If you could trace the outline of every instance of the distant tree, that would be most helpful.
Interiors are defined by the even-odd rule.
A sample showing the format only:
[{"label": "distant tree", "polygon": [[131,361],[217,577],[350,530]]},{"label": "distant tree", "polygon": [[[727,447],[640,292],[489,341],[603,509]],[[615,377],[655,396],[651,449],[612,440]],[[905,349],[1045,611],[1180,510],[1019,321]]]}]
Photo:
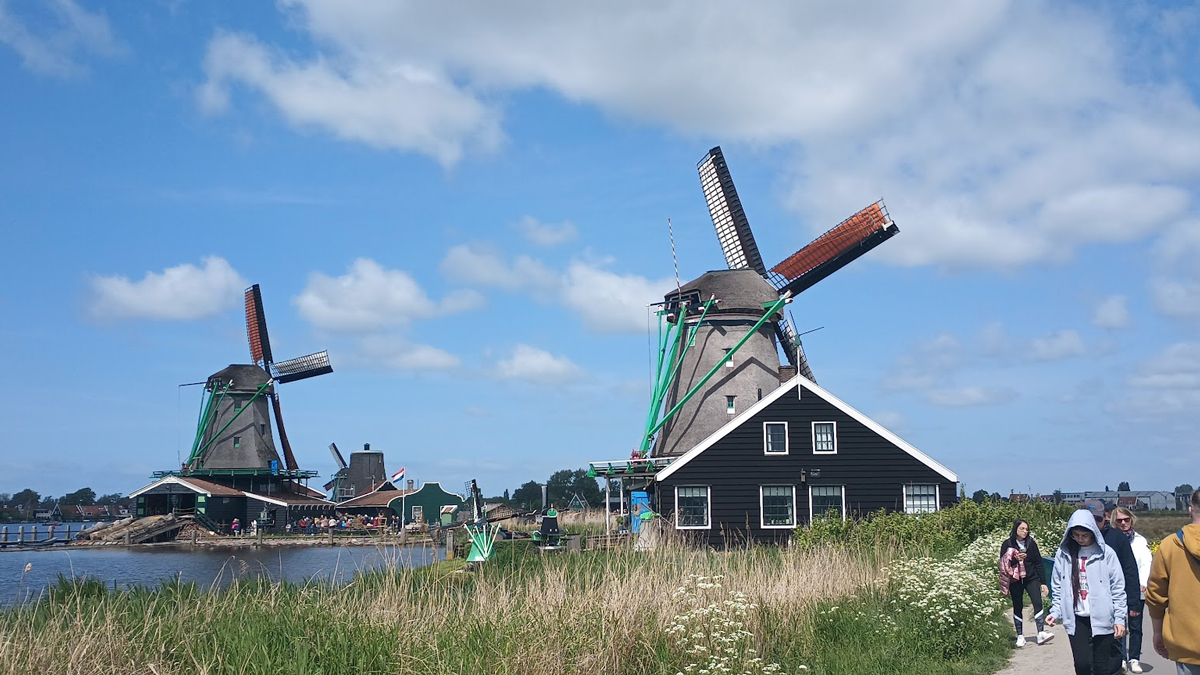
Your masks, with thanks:
[{"label": "distant tree", "polygon": [[505,490],[503,494],[503,500],[507,503],[510,499],[510,493],[508,489],[505,489]]},{"label": "distant tree", "polygon": [[982,504],[986,502],[989,498],[989,493],[985,490],[981,489],[974,492],[971,498],[974,502],[978,504]]},{"label": "distant tree", "polygon": [[132,500],[118,492],[118,493],[105,494],[96,498],[95,503],[97,505],[122,505],[129,506]]},{"label": "distant tree", "polygon": [[65,495],[59,500],[59,505],[84,506],[96,505],[96,494],[91,488],[86,487]]},{"label": "distant tree", "polygon": [[38,492],[27,488],[13,495],[11,499],[11,506],[20,509],[25,515],[32,515],[32,511],[40,504],[42,498]]},{"label": "distant tree", "polygon": [[4,506],[7,507],[12,506],[12,495],[8,493],[0,493],[0,506]]},{"label": "distant tree", "polygon": [[1053,493],[1053,503],[1057,504],[1061,504],[1064,500],[1064,496],[1062,490],[1056,489]]},{"label": "distant tree", "polygon": [[1180,485],[1175,488],[1175,494],[1189,494],[1194,492],[1194,487],[1190,484],[1185,483]]},{"label": "distant tree", "polygon": [[1104,491],[1107,492],[1111,491],[1110,487],[1107,485],[1105,485]]},{"label": "distant tree", "polygon": [[990,494],[990,499],[995,502],[999,502],[1003,500],[1003,497],[998,492],[994,492]]},{"label": "distant tree", "polygon": [[1127,481],[1122,481],[1118,484],[1117,491],[1131,491],[1131,487]]},{"label": "distant tree", "polygon": [[515,507],[526,511],[530,511],[541,508],[542,493],[540,484],[534,481],[530,481],[523,484],[512,493],[512,501]]}]

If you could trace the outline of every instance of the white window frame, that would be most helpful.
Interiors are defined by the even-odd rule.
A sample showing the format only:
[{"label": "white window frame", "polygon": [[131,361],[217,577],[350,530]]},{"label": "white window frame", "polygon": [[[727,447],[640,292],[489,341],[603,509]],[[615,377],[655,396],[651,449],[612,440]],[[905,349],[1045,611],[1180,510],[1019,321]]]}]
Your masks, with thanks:
[{"label": "white window frame", "polygon": [[[784,421],[765,421],[763,424],[763,445],[764,455],[773,456],[784,456],[790,454],[790,443],[788,422]],[[773,452],[769,450],[769,440],[768,425],[783,425],[784,429],[784,450],[781,452],[775,451]]]},{"label": "white window frame", "polygon": [[412,522],[426,522],[424,518],[423,505],[413,505],[411,508],[411,518]]},{"label": "white window frame", "polygon": [[[797,521],[796,496],[796,485],[760,485],[760,527],[764,529],[792,529],[796,527]],[[766,487],[786,487],[791,489],[791,510],[792,518],[790,524],[780,525],[770,525],[765,522],[765,496],[764,491]]]},{"label": "white window frame", "polygon": [[[712,518],[711,511],[712,507],[711,492],[711,487],[707,485],[677,485],[674,490],[675,494],[675,512],[674,514],[675,528],[681,530],[704,530],[711,529]],[[704,525],[695,525],[683,526],[679,524],[679,516],[680,512],[679,503],[679,492],[680,488],[702,488],[705,490],[706,508],[706,521]]]},{"label": "white window frame", "polygon": [[840,488],[841,500],[841,511],[843,523],[847,516],[846,504],[845,485],[810,485],[808,493],[809,501],[809,524],[811,525],[814,519],[813,506],[813,488],[829,488],[836,487]]},{"label": "white window frame", "polygon": [[[728,356],[730,357],[725,361],[725,368],[733,368],[734,366],[733,360],[732,356]],[[732,350],[731,348],[725,348],[723,354],[723,355],[729,355]]]},{"label": "white window frame", "polygon": [[[836,421],[814,421],[811,425],[812,450],[814,454],[830,455],[837,454],[838,450],[837,435],[837,425]],[[833,431],[832,435],[833,439],[833,451],[821,451],[817,450],[816,437],[816,426],[820,424],[827,424],[832,425]]]},{"label": "white window frame", "polygon": [[727,414],[732,415],[736,414],[736,395],[726,395],[726,410]]},{"label": "white window frame", "polygon": [[907,497],[908,487],[923,486],[928,486],[932,485],[935,489],[934,513],[940,510],[940,484],[934,483],[910,483],[902,485],[902,501],[904,512],[910,514],[915,514],[930,513],[930,511],[910,511]]}]

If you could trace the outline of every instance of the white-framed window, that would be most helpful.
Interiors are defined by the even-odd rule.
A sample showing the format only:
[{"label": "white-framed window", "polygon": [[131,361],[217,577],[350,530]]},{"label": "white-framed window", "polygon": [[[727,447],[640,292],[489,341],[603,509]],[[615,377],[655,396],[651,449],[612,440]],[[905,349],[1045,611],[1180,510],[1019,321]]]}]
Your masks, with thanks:
[{"label": "white-framed window", "polygon": [[796,526],[795,507],[795,485],[790,485],[760,486],[760,505],[761,527],[766,528],[791,528]]},{"label": "white-framed window", "polygon": [[676,497],[675,512],[675,524],[677,529],[710,529],[710,491],[708,486],[677,486],[675,492]]},{"label": "white-framed window", "polygon": [[424,521],[423,510],[423,506],[419,505],[413,505],[411,512],[412,521],[420,523]]},{"label": "white-framed window", "polygon": [[846,517],[844,486],[810,486],[809,497],[809,505],[810,521],[831,511],[838,513],[844,521]]},{"label": "white-framed window", "polygon": [[735,399],[737,398],[733,395],[726,395],[727,410],[727,414],[735,414],[736,410]]},{"label": "white-framed window", "polygon": [[904,509],[906,513],[929,513],[938,511],[940,501],[939,486],[935,484],[908,484],[902,486],[904,501]]},{"label": "white-framed window", "polygon": [[787,455],[789,452],[788,439],[788,422],[763,422],[764,438],[764,453],[770,455]]},{"label": "white-framed window", "polygon": [[[725,368],[734,368],[733,358],[729,357],[725,362]],[[729,348],[724,348],[724,354],[729,355],[732,350]]]},{"label": "white-framed window", "polygon": [[836,429],[836,422],[829,421],[827,422],[812,422],[812,441],[814,454],[837,454]]}]

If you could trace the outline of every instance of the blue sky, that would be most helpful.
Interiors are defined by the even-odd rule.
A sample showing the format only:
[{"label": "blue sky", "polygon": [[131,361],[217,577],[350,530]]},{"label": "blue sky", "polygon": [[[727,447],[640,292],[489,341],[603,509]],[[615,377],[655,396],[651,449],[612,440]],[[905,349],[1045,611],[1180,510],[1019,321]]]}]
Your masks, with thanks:
[{"label": "blue sky", "polygon": [[666,220],[671,218],[683,281],[724,266],[694,169],[709,147],[722,145],[765,260],[771,265],[878,197],[884,196],[902,234],[799,297],[790,307],[804,344],[819,383],[957,472],[969,491],[1093,489],[1127,480],[1140,490],[1195,483],[1200,429],[1200,104],[1200,9],[1191,3],[877,3],[804,3],[613,2],[584,8],[553,3],[434,3],[296,0],[267,4],[0,0],[0,219],[7,255],[0,277],[2,490],[130,492],[187,454],[200,392],[179,386],[248,359],[240,302],[245,286],[260,283],[277,359],[329,348],[335,374],[281,387],[285,419],[300,465],[330,474],[329,442],[347,452],[368,441],[413,478],[457,486],[474,477],[489,494],[593,460],[623,458],[636,443],[650,393],[647,308],[675,283]]}]

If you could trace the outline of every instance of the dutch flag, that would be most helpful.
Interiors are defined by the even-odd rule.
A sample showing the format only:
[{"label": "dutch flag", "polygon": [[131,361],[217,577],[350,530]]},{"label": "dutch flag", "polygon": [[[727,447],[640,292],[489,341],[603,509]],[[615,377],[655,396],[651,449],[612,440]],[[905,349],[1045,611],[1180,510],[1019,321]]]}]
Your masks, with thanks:
[{"label": "dutch flag", "polygon": [[403,478],[405,474],[405,468],[403,467],[391,476],[390,481],[395,482]]}]

